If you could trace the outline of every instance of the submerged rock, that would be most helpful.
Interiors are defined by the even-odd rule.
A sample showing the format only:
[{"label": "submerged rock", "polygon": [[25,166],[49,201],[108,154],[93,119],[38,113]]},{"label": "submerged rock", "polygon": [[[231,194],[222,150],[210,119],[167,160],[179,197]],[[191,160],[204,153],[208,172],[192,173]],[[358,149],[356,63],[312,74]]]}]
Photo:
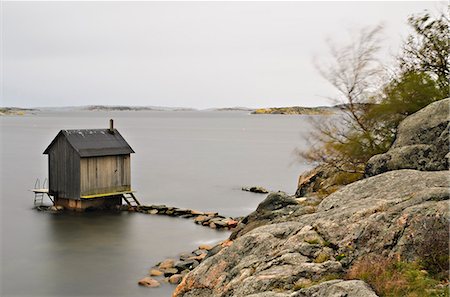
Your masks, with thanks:
[{"label": "submerged rock", "polygon": [[139,285],[151,288],[159,287],[160,286],[160,282],[150,277],[146,277],[142,279],[138,282]]},{"label": "submerged rock", "polygon": [[256,186],[252,186],[254,187],[243,187],[242,190],[245,191],[256,193],[265,194],[269,193],[270,192],[266,189],[262,187]]},{"label": "submerged rock", "polygon": [[162,276],[164,273],[160,270],[156,269],[152,269],[149,271],[149,275],[152,276]]}]

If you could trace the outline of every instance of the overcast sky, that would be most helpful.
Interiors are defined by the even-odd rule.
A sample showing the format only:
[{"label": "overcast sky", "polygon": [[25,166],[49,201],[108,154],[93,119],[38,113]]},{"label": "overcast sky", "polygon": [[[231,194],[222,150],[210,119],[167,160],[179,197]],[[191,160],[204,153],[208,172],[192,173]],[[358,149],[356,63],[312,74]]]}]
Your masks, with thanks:
[{"label": "overcast sky", "polygon": [[313,63],[314,56],[318,59],[326,53],[326,38],[330,37],[337,41],[345,39],[349,30],[383,22],[385,26],[384,39],[385,53],[395,54],[409,31],[406,21],[409,14],[421,12],[425,9],[435,10],[439,5],[435,2],[28,2],[4,1],[2,5],[2,64],[3,85],[0,105],[24,107],[88,105],[92,104],[169,106],[203,108],[241,106],[253,107],[302,105],[311,106],[331,104],[323,97],[333,95],[333,90],[318,74]]}]

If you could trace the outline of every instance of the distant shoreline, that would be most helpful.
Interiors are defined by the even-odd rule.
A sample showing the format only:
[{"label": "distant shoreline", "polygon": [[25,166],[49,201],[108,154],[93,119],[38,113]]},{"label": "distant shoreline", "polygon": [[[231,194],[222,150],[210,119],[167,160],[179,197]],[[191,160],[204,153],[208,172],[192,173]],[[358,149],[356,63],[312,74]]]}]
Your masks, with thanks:
[{"label": "distant shoreline", "polygon": [[265,114],[297,115],[329,115],[333,114],[339,110],[339,106],[300,107],[302,106],[284,107],[254,108],[240,107],[228,107],[216,108],[200,109],[180,107],[168,107],[146,106],[138,106],[94,105],[90,105],[88,106],[78,106],[56,107],[40,107],[30,108],[8,107],[0,107],[0,116],[5,116],[14,115],[12,116],[24,115],[36,112],[63,112],[86,111],[168,111],[216,111],[220,112],[235,111],[250,112],[248,113],[256,115]]}]

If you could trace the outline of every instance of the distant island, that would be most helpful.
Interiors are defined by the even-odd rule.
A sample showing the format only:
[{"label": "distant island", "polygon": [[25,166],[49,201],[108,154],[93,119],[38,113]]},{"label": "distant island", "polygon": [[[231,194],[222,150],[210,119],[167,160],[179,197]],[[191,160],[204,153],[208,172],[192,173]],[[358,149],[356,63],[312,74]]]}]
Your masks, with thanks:
[{"label": "distant island", "polygon": [[263,108],[257,109],[252,112],[252,114],[273,114],[296,115],[331,115],[335,113],[340,109],[336,106],[330,107],[321,106],[319,107],[306,107],[294,106],[292,107],[281,107]]},{"label": "distant island", "polygon": [[23,108],[11,107],[0,107],[0,116],[15,115],[24,115],[30,112],[37,111],[36,109]]}]

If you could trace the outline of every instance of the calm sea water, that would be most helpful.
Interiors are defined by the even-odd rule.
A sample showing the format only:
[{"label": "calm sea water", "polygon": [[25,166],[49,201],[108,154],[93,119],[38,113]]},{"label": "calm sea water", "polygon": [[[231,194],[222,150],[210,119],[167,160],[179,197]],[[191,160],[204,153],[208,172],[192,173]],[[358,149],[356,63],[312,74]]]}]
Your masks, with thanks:
[{"label": "calm sea water", "polygon": [[306,116],[251,115],[241,112],[42,112],[34,115],[1,117],[1,170],[0,175],[1,197],[1,296],[170,296],[174,286],[165,285],[158,289],[148,289],[137,286],[137,281],[145,275],[151,266],[161,260],[195,248],[202,243],[215,243],[227,237],[230,233],[217,231],[196,225],[190,220],[132,213],[82,213],[51,214],[32,210],[33,196],[28,190],[33,188],[36,178],[44,179],[47,175],[47,157],[41,153],[61,129],[107,128],[109,118],[114,118],[116,127],[137,153],[132,155],[132,187],[143,204],[158,203],[207,211],[217,211],[228,216],[242,216],[252,211],[265,196],[241,191],[242,186],[260,185],[272,190],[295,191],[298,174],[310,167],[296,161],[294,149],[303,146],[302,136],[309,130]]}]

